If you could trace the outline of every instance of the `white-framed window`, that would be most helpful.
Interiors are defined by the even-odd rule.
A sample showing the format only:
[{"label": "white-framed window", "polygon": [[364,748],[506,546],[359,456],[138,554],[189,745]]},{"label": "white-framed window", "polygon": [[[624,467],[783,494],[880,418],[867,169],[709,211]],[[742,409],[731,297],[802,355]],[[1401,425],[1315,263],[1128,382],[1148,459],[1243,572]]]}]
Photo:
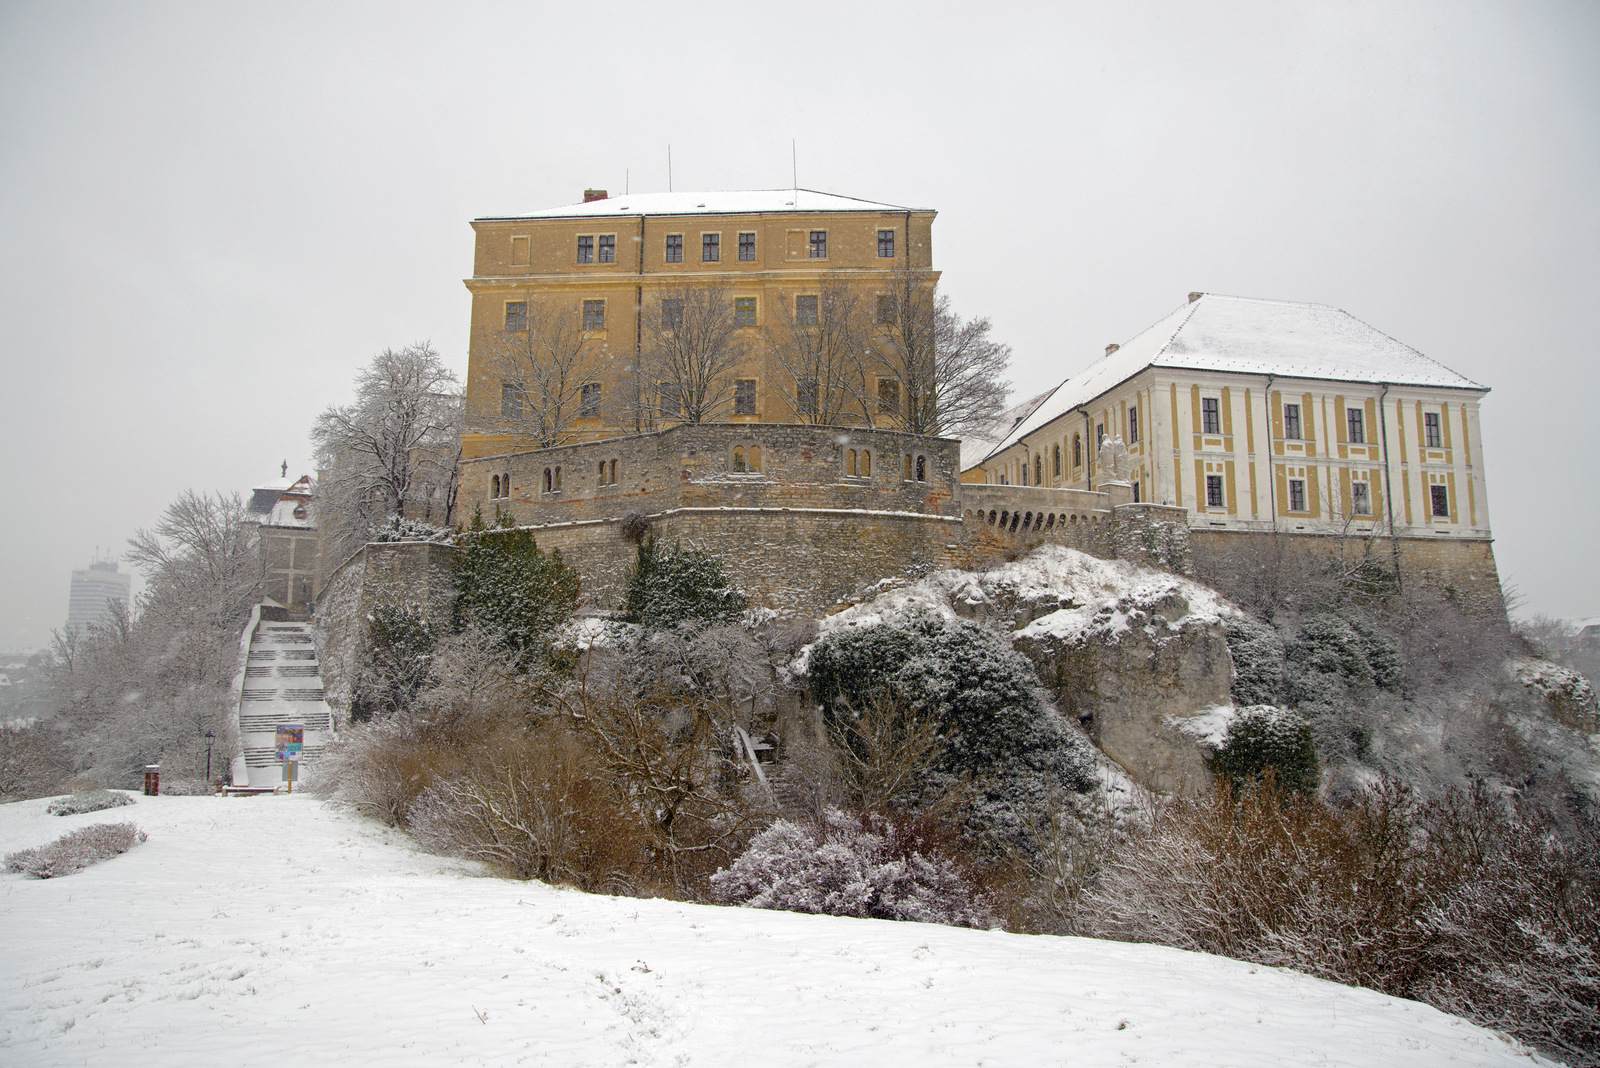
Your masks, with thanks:
[{"label": "white-framed window", "polygon": [[1201,433],[1207,435],[1220,435],[1221,431],[1220,406],[1220,397],[1202,397],[1201,402],[1202,426]]},{"label": "white-framed window", "polygon": [[1284,427],[1284,438],[1292,440],[1299,440],[1303,438],[1301,418],[1301,406],[1297,403],[1285,403],[1283,407]]},{"label": "white-framed window", "polygon": [[1364,414],[1360,408],[1346,408],[1348,442],[1352,444],[1364,444],[1366,440]]},{"label": "white-framed window", "polygon": [[1370,487],[1369,482],[1357,481],[1351,484],[1352,498],[1352,514],[1358,516],[1369,516],[1373,514]]},{"label": "white-framed window", "polygon": [[1211,508],[1221,508],[1225,506],[1223,476],[1214,474],[1205,476],[1206,484],[1206,507]]},{"label": "white-framed window", "polygon": [[1450,518],[1450,504],[1448,486],[1441,484],[1434,484],[1429,487],[1431,516],[1442,518]]},{"label": "white-framed window", "polygon": [[1425,447],[1434,449],[1442,448],[1442,423],[1441,412],[1425,412],[1423,416],[1424,441]]},{"label": "white-framed window", "polygon": [[1289,499],[1288,510],[1292,512],[1307,512],[1306,483],[1304,479],[1292,478],[1288,480]]}]

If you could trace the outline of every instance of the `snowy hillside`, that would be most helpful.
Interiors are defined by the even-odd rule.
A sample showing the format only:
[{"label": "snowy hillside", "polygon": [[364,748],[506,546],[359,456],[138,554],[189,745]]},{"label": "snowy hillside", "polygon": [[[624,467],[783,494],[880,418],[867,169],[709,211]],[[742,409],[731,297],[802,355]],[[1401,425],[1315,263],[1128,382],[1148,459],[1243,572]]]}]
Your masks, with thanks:
[{"label": "snowy hillside", "polygon": [[116,811],[52,818],[43,799],[0,806],[0,853],[35,846],[85,824],[133,819],[150,837],[131,852],[70,877],[43,881],[0,874],[0,1062],[10,1065],[516,1065],[1163,1065],[1527,1065],[1530,1058],[1503,1038],[1423,1005],[1233,961],[1156,947],[602,897],[479,876],[470,866],[417,853],[402,834],[327,809],[310,797],[146,798]]}]

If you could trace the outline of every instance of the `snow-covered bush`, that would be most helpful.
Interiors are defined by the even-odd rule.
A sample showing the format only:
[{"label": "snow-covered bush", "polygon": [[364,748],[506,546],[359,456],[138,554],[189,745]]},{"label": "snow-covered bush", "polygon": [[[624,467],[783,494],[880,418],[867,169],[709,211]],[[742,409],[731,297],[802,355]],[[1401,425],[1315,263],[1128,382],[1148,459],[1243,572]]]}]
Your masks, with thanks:
[{"label": "snow-covered bush", "polygon": [[55,723],[38,721],[30,718],[0,722],[0,801],[45,796],[61,792],[71,771],[72,761],[63,735]]},{"label": "snow-covered bush", "polygon": [[924,922],[971,927],[988,927],[995,923],[985,900],[951,858],[922,848],[904,825],[886,817],[861,818],[828,808],[821,831],[790,820],[778,820],[752,841],[744,853],[729,867],[712,875],[711,886],[719,900],[743,906],[819,914]]},{"label": "snow-covered bush", "polygon": [[134,804],[133,798],[123,793],[100,789],[69,795],[52,801],[47,808],[47,812],[52,815],[63,816],[92,812]]},{"label": "snow-covered bush", "polygon": [[1274,627],[1241,614],[1226,618],[1224,622],[1227,645],[1233,662],[1234,674],[1230,691],[1234,703],[1238,705],[1272,705],[1282,702],[1286,655],[1284,643]]},{"label": "snow-covered bush", "polygon": [[945,743],[939,769],[955,775],[1003,775],[1023,768],[1051,778],[1057,785],[1080,791],[1092,786],[1093,747],[1050,707],[1030,662],[1001,635],[976,624],[918,612],[897,625],[888,623],[834,631],[810,649],[807,678],[827,717],[848,717],[884,693],[937,724]]},{"label": "snow-covered bush", "polygon": [[147,838],[133,823],[94,824],[63,835],[54,842],[41,847],[14,852],[5,857],[6,871],[21,873],[42,879],[68,875],[127,851],[135,844]]},{"label": "snow-covered bush", "polygon": [[428,674],[438,636],[437,630],[418,605],[379,605],[368,615],[360,666],[356,672],[351,703],[351,718],[357,722],[409,712]]},{"label": "snow-covered bush", "polygon": [[1214,770],[1236,791],[1261,779],[1270,769],[1278,785],[1292,792],[1310,795],[1316,794],[1320,779],[1317,753],[1309,722],[1296,712],[1267,705],[1256,705],[1238,709],[1212,759]]},{"label": "snow-covered bush", "polygon": [[505,650],[524,671],[545,660],[554,630],[573,613],[577,600],[578,580],[576,570],[566,566],[558,549],[547,554],[539,549],[530,531],[507,527],[486,528],[476,513],[472,526],[460,539],[463,551],[457,562],[454,622],[457,632],[473,627]]},{"label": "snow-covered bush", "polygon": [[1576,726],[1591,727],[1600,711],[1600,701],[1592,684],[1580,673],[1547,660],[1525,658],[1514,662],[1513,673],[1517,681],[1543,698],[1557,717]]},{"label": "snow-covered bush", "polygon": [[628,578],[624,593],[623,609],[628,622],[654,628],[668,628],[689,620],[707,623],[736,621],[744,612],[748,602],[730,580],[719,560],[709,554],[675,545],[671,549],[662,547],[653,536],[639,544],[635,565]]},{"label": "snow-covered bush", "polygon": [[1157,812],[1149,830],[1122,843],[1076,909],[1077,933],[1220,954],[1420,1000],[1512,1034],[1574,1064],[1600,1065],[1600,826],[1582,819],[1561,833],[1548,815],[1476,787],[1425,801],[1399,785],[1385,782],[1332,807],[1271,789],[1171,802]]},{"label": "snow-covered bush", "polygon": [[447,528],[437,527],[421,520],[399,515],[391,515],[386,521],[372,532],[369,540],[374,542],[428,541],[435,542],[444,542],[449,540],[452,532]]}]

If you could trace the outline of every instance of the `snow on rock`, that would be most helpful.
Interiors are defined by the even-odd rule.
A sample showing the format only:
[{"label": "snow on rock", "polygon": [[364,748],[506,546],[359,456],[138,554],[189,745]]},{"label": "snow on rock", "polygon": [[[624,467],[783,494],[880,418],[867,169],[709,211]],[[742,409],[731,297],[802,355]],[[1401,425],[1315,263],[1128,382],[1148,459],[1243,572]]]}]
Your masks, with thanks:
[{"label": "snow on rock", "polygon": [[[1231,703],[1207,707],[1188,717],[1169,717],[1169,724],[1208,750],[1216,752],[1225,744],[1230,729],[1242,710],[1236,709]],[[1250,706],[1254,708],[1265,708],[1268,706]]]},{"label": "snow on rock", "polygon": [[1516,680],[1543,699],[1553,718],[1564,726],[1589,734],[1600,729],[1600,700],[1588,679],[1578,672],[1545,659],[1521,658],[1509,665]]},{"label": "snow on rock", "polygon": [[[1421,1004],[1279,970],[1159,947],[601,896],[481,876],[474,866],[418,853],[401,832],[330,809],[306,796],[141,798],[138,811],[148,842],[62,881],[0,875],[0,1064],[232,1065],[548,1066],[681,1065],[1104,1065],[1129,1063],[1247,1068],[1302,1064],[1371,1068],[1548,1065],[1504,1037]],[[0,806],[0,853],[39,845],[97,816],[49,817],[43,799]]]},{"label": "snow on rock", "polygon": [[1144,785],[1166,791],[1209,782],[1202,750],[1178,724],[1209,709],[1228,705],[1232,670],[1223,622],[1241,613],[1213,590],[1181,576],[1120,560],[1104,560],[1064,546],[1046,544],[1023,558],[982,572],[942,570],[911,583],[884,590],[869,600],[821,621],[820,633],[896,621],[920,610],[970,619],[1007,632],[1018,650],[1030,657],[1061,711],[1083,723],[1100,749]]}]

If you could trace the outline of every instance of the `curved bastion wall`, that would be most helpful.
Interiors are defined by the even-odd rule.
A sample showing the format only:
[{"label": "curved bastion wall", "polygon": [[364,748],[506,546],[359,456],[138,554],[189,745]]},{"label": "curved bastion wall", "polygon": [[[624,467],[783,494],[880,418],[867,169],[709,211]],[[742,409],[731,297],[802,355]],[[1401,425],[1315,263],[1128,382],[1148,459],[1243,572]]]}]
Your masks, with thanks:
[{"label": "curved bastion wall", "polygon": [[[477,511],[488,524],[507,514],[516,525],[532,529],[541,548],[559,550],[581,576],[583,601],[594,609],[615,607],[636,549],[623,532],[625,516],[643,518],[657,538],[714,553],[756,604],[822,613],[882,578],[947,566],[971,567],[1049,540],[1106,556],[1114,554],[1114,510],[1128,498],[1126,493],[960,484],[957,441],[885,430],[780,424],[697,424],[638,435],[461,461],[455,523],[466,524]],[[1141,505],[1125,522],[1188,530],[1182,510]],[[1129,540],[1128,549],[1174,538]],[[1186,564],[1186,547],[1176,553]]]}]

